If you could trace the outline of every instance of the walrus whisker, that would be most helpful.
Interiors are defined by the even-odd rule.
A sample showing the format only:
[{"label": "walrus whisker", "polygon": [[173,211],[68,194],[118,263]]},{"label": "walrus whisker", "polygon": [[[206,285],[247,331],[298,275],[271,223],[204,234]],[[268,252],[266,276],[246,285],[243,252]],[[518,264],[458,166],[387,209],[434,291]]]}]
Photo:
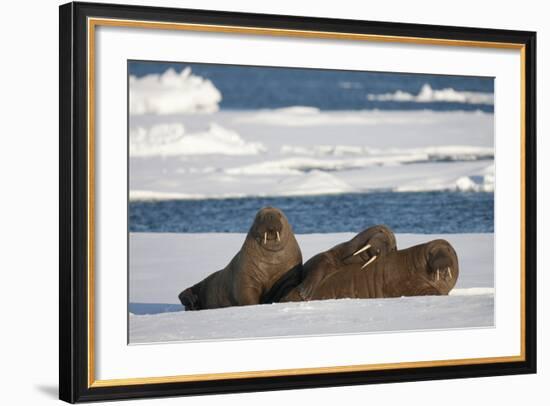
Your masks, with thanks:
[{"label": "walrus whisker", "polygon": [[441,270],[437,269],[436,274],[436,280],[439,281],[440,279],[440,271]]},{"label": "walrus whisker", "polygon": [[453,276],[452,277],[452,272],[450,268],[451,267],[447,267],[447,272],[451,280]]},{"label": "walrus whisker", "polygon": [[278,231],[276,232],[277,236],[277,240],[280,241],[281,241],[279,232]]},{"label": "walrus whisker", "polygon": [[264,246],[267,242],[267,232],[264,232]]},{"label": "walrus whisker", "polygon": [[364,269],[366,267],[375,260],[376,260],[377,256],[374,256],[362,266],[361,269]]},{"label": "walrus whisker", "polygon": [[367,245],[353,253],[353,256],[357,255],[362,252],[370,248],[371,246],[371,244],[367,244]]}]

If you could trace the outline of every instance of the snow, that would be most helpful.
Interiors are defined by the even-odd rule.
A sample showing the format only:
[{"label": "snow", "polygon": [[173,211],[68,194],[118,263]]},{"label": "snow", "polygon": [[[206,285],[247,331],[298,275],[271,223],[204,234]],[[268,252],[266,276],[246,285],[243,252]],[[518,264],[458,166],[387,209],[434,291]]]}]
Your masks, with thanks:
[{"label": "snow", "polygon": [[[454,148],[447,148],[429,147],[424,149],[398,150],[368,152],[364,153],[371,156],[361,158],[327,159],[304,157],[285,158],[273,161],[267,161],[245,166],[226,169],[224,172],[234,174],[262,175],[272,173],[297,174],[315,169],[320,169],[326,171],[337,171],[366,168],[376,166],[394,166],[402,164],[435,162],[440,161],[474,161],[486,157],[493,158],[493,151],[485,148],[471,148],[459,146]],[[316,150],[321,150],[323,155],[331,155],[325,151],[335,151],[335,154],[345,155],[344,151],[350,152],[354,155],[358,155],[352,147],[342,146],[325,146],[325,149],[315,148],[308,155],[315,154]],[[300,147],[293,148],[287,146],[281,150],[287,153],[291,151],[296,151],[301,154]],[[467,153],[461,152],[468,149]]]},{"label": "snow", "polygon": [[391,123],[426,123],[428,118],[420,116],[387,114],[379,112],[366,110],[362,111],[322,111],[316,107],[296,106],[273,109],[264,109],[237,117],[234,121],[238,124],[255,124],[270,125],[286,127],[316,127],[326,125],[362,125],[373,126]]},{"label": "snow", "polygon": [[454,296],[464,296],[485,295],[494,295],[496,289],[492,288],[454,288],[449,294],[449,295]]},{"label": "snow", "polygon": [[447,102],[475,104],[481,104],[494,105],[494,97],[493,93],[458,91],[452,88],[448,88],[437,90],[432,89],[429,84],[424,84],[418,94],[414,95],[410,93],[398,90],[393,93],[375,94],[368,94],[367,99],[373,101],[387,101],[410,102],[422,103]]},{"label": "snow", "polygon": [[420,148],[407,148],[376,149],[365,146],[333,145],[316,145],[309,148],[289,145],[283,145],[281,148],[281,154],[293,154],[309,156],[354,156],[369,155],[380,157],[378,163],[383,165],[386,161],[382,158],[388,156],[392,157],[398,163],[406,163],[412,159],[400,160],[394,158],[402,156],[412,155],[414,161],[432,161],[447,160],[451,161],[466,160],[475,160],[483,158],[494,158],[494,148],[456,145],[436,146]]},{"label": "snow", "polygon": [[213,112],[218,110],[218,105],[222,98],[221,92],[210,81],[192,74],[191,69],[188,67],[179,73],[170,68],[162,74],[152,74],[139,78],[130,75],[129,98],[129,109],[131,115],[150,114],[156,114],[161,115],[177,113],[202,112]]},{"label": "snow", "polygon": [[312,107],[297,107],[259,111],[221,111],[210,114],[134,115],[130,117],[130,199],[217,198],[252,196],[278,196],[338,193],[366,193],[374,191],[424,191],[437,190],[460,191],[494,191],[494,177],[493,114],[479,112],[389,111],[320,111]]},{"label": "snow", "polygon": [[332,174],[318,170],[313,170],[298,177],[289,177],[280,181],[273,193],[283,196],[306,195],[319,195],[321,190],[323,194],[337,194],[353,192],[354,190],[350,185]]},{"label": "snow", "polygon": [[[334,334],[410,330],[486,327],[494,326],[493,234],[459,234],[437,235],[397,234],[397,245],[402,248],[437,238],[445,238],[453,244],[459,257],[460,274],[456,287],[448,297],[422,297],[387,299],[346,299],[238,307],[187,312],[180,306],[177,296],[181,290],[201,280],[209,274],[225,266],[242,244],[245,234],[219,233],[188,234],[132,233],[130,237],[130,277],[129,281],[130,309],[137,309],[129,318],[130,343],[169,341],[224,339],[302,335]],[[305,260],[314,255],[352,237],[352,233],[296,235]]]},{"label": "snow", "polygon": [[186,134],[183,124],[178,123],[152,125],[150,128],[137,127],[130,129],[130,156],[137,157],[158,156],[201,155],[215,154],[234,155],[253,155],[264,151],[265,147],[261,143],[255,142],[246,142],[235,132],[214,123],[210,124],[208,131]]},{"label": "snow", "polygon": [[[338,334],[391,331],[484,327],[492,324],[493,300],[492,295],[480,295],[474,300],[465,300],[460,297],[423,297],[392,299],[346,299],[252,306],[190,312],[165,313],[154,315],[130,315],[131,343],[143,343],[155,341],[204,340],[225,338],[225,339]],[[470,318],[465,323],[464,314],[468,314]]]}]

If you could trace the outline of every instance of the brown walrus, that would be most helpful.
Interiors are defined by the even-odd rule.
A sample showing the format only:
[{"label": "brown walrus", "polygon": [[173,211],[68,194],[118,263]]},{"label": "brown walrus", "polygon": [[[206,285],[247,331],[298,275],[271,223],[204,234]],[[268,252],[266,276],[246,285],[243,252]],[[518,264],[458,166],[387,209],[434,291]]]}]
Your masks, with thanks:
[{"label": "brown walrus", "polygon": [[[456,283],[459,273],[458,258],[454,249],[447,240],[439,239],[402,250],[390,252],[366,268],[362,268],[359,264],[351,264],[341,267],[338,272],[331,273],[319,283],[308,297],[308,300],[315,300],[345,298],[385,298],[407,296],[436,295],[447,295]],[[282,301],[290,301],[303,300],[295,295],[289,295]]]},{"label": "brown walrus", "polygon": [[396,242],[394,234],[387,226],[377,225],[364,230],[348,241],[337,245],[329,250],[316,255],[307,261],[302,268],[298,268],[291,273],[285,275],[266,296],[265,302],[292,301],[311,300],[313,293],[324,280],[348,266],[356,266],[363,268],[370,266],[373,261],[388,253],[396,250]]},{"label": "brown walrus", "polygon": [[270,290],[275,282],[280,279],[282,275],[302,265],[302,257],[300,249],[288,220],[280,209],[269,207],[260,209],[257,214],[253,223],[240,250],[225,268],[210,275],[205,279],[180,293],[178,297],[186,310],[194,310],[209,309],[232,306],[260,304],[263,294]]}]

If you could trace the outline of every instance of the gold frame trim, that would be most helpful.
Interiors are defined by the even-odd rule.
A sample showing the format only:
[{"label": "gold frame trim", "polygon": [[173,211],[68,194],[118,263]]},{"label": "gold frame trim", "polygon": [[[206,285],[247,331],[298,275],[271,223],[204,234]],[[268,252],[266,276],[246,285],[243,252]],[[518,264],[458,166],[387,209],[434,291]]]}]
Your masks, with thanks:
[{"label": "gold frame trim", "polygon": [[[88,290],[88,388],[110,387],[119,386],[233,379],[257,378],[383,370],[390,370],[400,368],[414,368],[519,362],[526,361],[525,288],[525,168],[526,161],[525,152],[526,123],[525,118],[525,79],[526,50],[524,44],[413,37],[299,30],[219,25],[176,23],[100,18],[88,18],[87,24],[88,86],[88,268],[87,278]],[[520,84],[521,88],[520,115],[520,167],[521,215],[520,324],[521,349],[519,355],[511,356],[391,363],[341,366],[218,373],[100,380],[95,380],[95,337],[94,332],[95,280],[94,276],[95,210],[95,86],[95,26],[124,27],[202,32],[211,32],[253,35],[362,41],[439,46],[452,46],[520,50]]]}]

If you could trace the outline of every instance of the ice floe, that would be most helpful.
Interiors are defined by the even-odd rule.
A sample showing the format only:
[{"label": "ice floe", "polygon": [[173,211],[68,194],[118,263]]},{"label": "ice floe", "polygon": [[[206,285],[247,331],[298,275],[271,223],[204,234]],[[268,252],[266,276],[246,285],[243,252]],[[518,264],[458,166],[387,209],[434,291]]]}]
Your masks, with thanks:
[{"label": "ice floe", "polygon": [[179,123],[171,123],[169,124],[157,124],[150,127],[135,127],[130,130],[130,156],[140,157],[157,155],[162,156],[218,154],[227,155],[253,155],[264,151],[265,147],[259,142],[246,142],[234,131],[225,128],[212,122],[207,131],[187,134],[183,125]]},{"label": "ice floe", "polygon": [[420,103],[447,102],[473,104],[479,104],[494,105],[494,94],[490,93],[463,91],[459,91],[452,88],[438,89],[434,89],[428,84],[424,84],[418,94],[413,94],[400,90],[395,91],[394,93],[372,94],[367,95],[368,100],[375,101],[413,102]]},{"label": "ice floe", "polygon": [[129,83],[129,111],[131,115],[150,114],[163,115],[167,114],[197,112],[214,112],[218,110],[222,95],[210,80],[192,74],[191,68],[187,67],[178,74],[174,69],[169,69],[161,74],[150,74],[142,77],[130,76]]}]

